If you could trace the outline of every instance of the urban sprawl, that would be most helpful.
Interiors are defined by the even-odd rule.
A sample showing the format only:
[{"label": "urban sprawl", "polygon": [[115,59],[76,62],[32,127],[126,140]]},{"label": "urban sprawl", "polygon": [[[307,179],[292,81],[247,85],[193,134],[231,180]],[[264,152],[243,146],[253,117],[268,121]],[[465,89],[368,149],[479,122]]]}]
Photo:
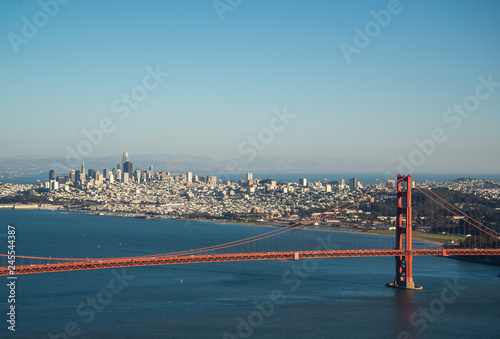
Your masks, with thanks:
[{"label": "urban sprawl", "polygon": [[[151,165],[148,170],[133,170],[133,164],[129,161],[128,154],[124,153],[122,163],[112,170],[106,169],[101,173],[93,169],[86,170],[83,162],[80,170],[69,170],[67,176],[58,176],[53,169],[49,174],[49,181],[36,184],[0,184],[0,198],[25,194],[43,196],[48,203],[36,205],[22,204],[2,204],[0,208],[30,208],[61,209],[90,212],[107,215],[115,215],[153,218],[190,218],[205,219],[216,218],[271,222],[287,224],[299,221],[304,211],[318,211],[330,209],[341,205],[378,186],[387,188],[384,194],[366,198],[366,202],[379,202],[395,195],[395,180],[375,185],[364,186],[353,177],[346,183],[344,179],[338,181],[308,182],[306,178],[299,179],[298,183],[280,182],[270,179],[254,179],[252,173],[247,173],[245,180],[234,182],[217,180],[216,176],[201,176],[188,172],[175,175],[165,171],[155,173]],[[371,213],[353,207],[340,214],[330,212],[331,216],[318,221],[317,226],[347,227],[389,229],[394,225],[395,216],[378,216],[376,220],[368,220],[361,215]],[[436,183],[425,182],[427,188],[442,187],[495,200],[500,199],[500,186],[491,189],[486,180],[469,179],[460,181]]]}]

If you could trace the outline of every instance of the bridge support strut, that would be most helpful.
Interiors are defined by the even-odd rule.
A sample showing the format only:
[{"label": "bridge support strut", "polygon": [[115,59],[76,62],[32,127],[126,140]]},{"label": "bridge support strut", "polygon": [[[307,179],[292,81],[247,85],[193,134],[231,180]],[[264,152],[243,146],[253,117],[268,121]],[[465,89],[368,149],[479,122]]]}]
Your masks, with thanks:
[{"label": "bridge support strut", "polygon": [[[404,255],[395,256],[396,264],[396,276],[393,283],[389,283],[385,286],[396,288],[415,290],[419,290],[423,288],[422,286],[415,285],[412,274],[412,263],[413,259],[412,240],[412,217],[411,196],[412,180],[411,175],[403,176],[398,174],[397,187],[397,204],[396,227],[396,249],[399,250],[404,249]],[[406,183],[406,190],[402,191],[403,183]],[[405,238],[405,245],[403,248],[403,234]],[[405,216],[405,222],[403,226],[403,216]]]}]

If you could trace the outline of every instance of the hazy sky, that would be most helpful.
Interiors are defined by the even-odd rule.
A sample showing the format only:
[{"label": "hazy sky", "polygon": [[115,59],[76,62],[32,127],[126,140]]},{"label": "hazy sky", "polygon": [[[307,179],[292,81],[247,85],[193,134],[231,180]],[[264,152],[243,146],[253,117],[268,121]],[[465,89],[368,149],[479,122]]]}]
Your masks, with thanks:
[{"label": "hazy sky", "polygon": [[[71,150],[82,156],[160,153],[212,156],[218,158],[249,158],[253,156],[322,157],[400,163],[405,159],[415,166],[452,166],[467,165],[489,171],[500,171],[500,2],[495,0],[411,1],[283,1],[257,0],[185,1],[110,1],[0,1],[0,82],[1,90],[0,157],[27,155],[67,156]],[[421,152],[415,140],[423,142]]]}]

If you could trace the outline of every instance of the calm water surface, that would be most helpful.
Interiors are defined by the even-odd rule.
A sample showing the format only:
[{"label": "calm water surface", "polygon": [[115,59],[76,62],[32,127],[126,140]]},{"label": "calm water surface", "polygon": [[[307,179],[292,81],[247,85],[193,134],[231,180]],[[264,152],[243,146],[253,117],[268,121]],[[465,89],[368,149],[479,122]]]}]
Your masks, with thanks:
[{"label": "calm water surface", "polygon": [[[274,338],[497,338],[500,328],[500,268],[439,257],[417,257],[414,261],[414,276],[417,283],[424,286],[424,291],[402,291],[388,288],[384,285],[394,278],[394,258],[350,258],[283,262],[273,261],[179,265],[52,273],[18,276],[16,292],[16,332],[7,331],[6,314],[0,328],[0,338]],[[145,220],[39,211],[0,210],[0,248],[3,253],[7,252],[6,232],[8,222],[17,225],[16,249],[19,255],[66,257],[101,257],[155,254],[213,245],[267,232],[270,228],[161,220]],[[8,311],[6,280],[3,276],[0,291],[0,307],[3,315]]]}]

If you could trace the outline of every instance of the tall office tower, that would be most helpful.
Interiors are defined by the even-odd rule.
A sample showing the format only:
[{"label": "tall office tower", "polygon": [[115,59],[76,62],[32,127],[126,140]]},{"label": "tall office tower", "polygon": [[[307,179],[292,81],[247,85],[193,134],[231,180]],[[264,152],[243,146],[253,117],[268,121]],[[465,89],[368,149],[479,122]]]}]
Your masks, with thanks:
[{"label": "tall office tower", "polygon": [[141,170],[138,169],[134,171],[134,180],[138,183],[142,182],[141,181]]},{"label": "tall office tower", "polygon": [[68,171],[68,176],[69,180],[70,180],[74,183],[76,180],[76,174],[75,170],[72,169]]},{"label": "tall office tower", "polygon": [[55,170],[50,170],[49,175],[49,181],[52,180],[56,180],[57,177],[56,174]]},{"label": "tall office tower", "polygon": [[120,181],[122,180],[122,171],[120,169],[116,169],[115,172],[115,180]]},{"label": "tall office tower", "polygon": [[357,185],[357,180],[355,177],[351,179],[349,179],[349,188],[352,189],[357,189],[358,183]]},{"label": "tall office tower", "polygon": [[107,168],[103,170],[103,175],[106,180],[109,180],[109,177],[111,173],[109,169],[107,169]]},{"label": "tall office tower", "polygon": [[307,186],[307,179],[305,178],[300,178],[299,181],[299,185],[301,186],[305,186],[303,187]]},{"label": "tall office tower", "polygon": [[128,177],[131,178],[133,177],[133,164],[130,162],[128,161],[123,164],[123,173],[128,173]]},{"label": "tall office tower", "polygon": [[109,180],[109,183],[114,183],[115,179],[115,177],[113,173],[110,173],[108,180]]},{"label": "tall office tower", "polygon": [[91,179],[95,179],[96,175],[96,173],[95,169],[89,169],[88,172],[88,176],[89,180]]},{"label": "tall office tower", "polygon": [[121,166],[123,166],[121,164],[117,164],[116,170],[117,169],[121,170]]},{"label": "tall office tower", "polygon": [[128,172],[124,172],[123,175],[123,177],[122,182],[126,184],[130,183],[129,182],[129,174]]},{"label": "tall office tower", "polygon": [[81,167],[80,175],[84,174],[83,175],[83,179],[85,182],[85,172],[86,174],[84,162],[82,159],[82,169]]},{"label": "tall office tower", "polygon": [[192,183],[193,181],[193,176],[192,172],[187,172],[186,175],[186,180],[188,183]]},{"label": "tall office tower", "polygon": [[253,180],[253,174],[251,173],[247,173],[246,176],[246,181],[249,182],[251,180]]},{"label": "tall office tower", "polygon": [[122,158],[122,164],[127,163],[125,162],[130,162],[129,157],[127,152],[124,152]]},{"label": "tall office tower", "polygon": [[147,179],[145,179],[149,181],[152,180],[154,177],[154,170],[152,165],[150,166],[149,167],[149,168],[147,172]]}]

